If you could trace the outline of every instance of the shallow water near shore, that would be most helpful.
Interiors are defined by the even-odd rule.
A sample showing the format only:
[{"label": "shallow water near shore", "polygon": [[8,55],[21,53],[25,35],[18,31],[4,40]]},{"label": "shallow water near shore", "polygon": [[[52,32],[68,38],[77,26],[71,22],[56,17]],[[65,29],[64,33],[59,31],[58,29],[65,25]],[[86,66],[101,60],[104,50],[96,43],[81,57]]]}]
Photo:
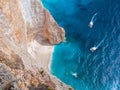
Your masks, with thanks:
[{"label": "shallow water near shore", "polygon": [[[52,74],[59,78],[62,81],[67,84],[72,86],[75,90],[120,90],[120,1],[118,0],[42,0],[43,5],[48,9],[56,21],[57,21],[58,25],[64,28],[66,33],[66,42],[60,44],[55,46],[54,51],[52,57],[51,65],[50,69]],[[92,29],[89,27],[89,23],[92,19],[93,17],[93,23],[94,21]],[[94,46],[97,47],[96,51],[92,52],[89,49]],[[97,15],[94,14],[97,13]]]}]

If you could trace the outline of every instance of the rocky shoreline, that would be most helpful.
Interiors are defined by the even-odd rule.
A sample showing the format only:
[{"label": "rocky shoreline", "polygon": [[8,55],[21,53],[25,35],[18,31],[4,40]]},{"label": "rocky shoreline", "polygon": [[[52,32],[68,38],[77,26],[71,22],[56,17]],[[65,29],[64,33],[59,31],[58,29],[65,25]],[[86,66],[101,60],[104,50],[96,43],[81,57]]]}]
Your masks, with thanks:
[{"label": "rocky shoreline", "polygon": [[68,86],[59,81],[58,79],[53,76],[51,76],[48,70],[48,65],[50,62],[50,57],[53,49],[53,45],[61,42],[64,41],[64,36],[65,34],[63,29],[59,27],[51,16],[48,12],[41,4],[42,3],[38,0],[0,0],[0,90],[51,90],[70,90],[72,89]]}]

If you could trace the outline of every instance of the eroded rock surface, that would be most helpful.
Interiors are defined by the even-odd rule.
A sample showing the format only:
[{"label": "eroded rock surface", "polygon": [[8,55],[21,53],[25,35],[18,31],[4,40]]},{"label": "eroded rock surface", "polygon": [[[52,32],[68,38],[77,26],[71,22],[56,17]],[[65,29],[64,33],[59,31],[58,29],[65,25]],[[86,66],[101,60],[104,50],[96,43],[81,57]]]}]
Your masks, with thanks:
[{"label": "eroded rock surface", "polygon": [[29,70],[23,69],[19,70],[21,69],[12,69],[4,64],[2,63],[0,63],[0,90],[2,89],[3,90],[56,90],[56,88],[55,84],[51,81],[50,76],[42,70],[43,69],[33,72]]},{"label": "eroded rock surface", "polygon": [[49,75],[48,71],[48,66],[52,49],[52,45],[57,44],[63,41],[64,39],[64,30],[58,26],[54,20],[48,12],[42,6],[39,0],[0,0],[0,90],[51,90],[69,90],[68,86],[65,85],[55,78]]},{"label": "eroded rock surface", "polygon": [[[32,56],[29,55],[30,51],[28,54],[28,48],[33,50],[34,47],[36,43],[34,44],[31,42],[36,42],[39,44],[44,45],[50,45],[57,44],[64,40],[64,31],[59,27],[57,25],[53,19],[50,15],[41,5],[39,0],[0,0],[0,50],[7,54],[8,56],[12,57],[13,52],[14,53],[18,56],[20,60],[20,57],[23,61],[23,63],[27,63],[27,68],[31,67],[31,63],[34,64],[32,61],[34,61],[33,60]],[[38,45],[37,47],[38,49],[40,45]],[[36,51],[34,52],[38,52],[40,51]],[[36,59],[35,57],[34,59]],[[30,46],[32,47],[29,47]]]}]

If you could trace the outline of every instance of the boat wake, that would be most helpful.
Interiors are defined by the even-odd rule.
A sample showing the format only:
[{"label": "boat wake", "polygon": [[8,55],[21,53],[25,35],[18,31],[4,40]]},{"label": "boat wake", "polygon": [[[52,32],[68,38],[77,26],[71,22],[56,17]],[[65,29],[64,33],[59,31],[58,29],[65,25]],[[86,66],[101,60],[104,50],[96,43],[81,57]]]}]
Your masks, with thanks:
[{"label": "boat wake", "polygon": [[100,43],[96,46],[90,48],[90,51],[94,52],[95,51],[98,49],[105,40],[107,36],[107,34],[106,34]]}]

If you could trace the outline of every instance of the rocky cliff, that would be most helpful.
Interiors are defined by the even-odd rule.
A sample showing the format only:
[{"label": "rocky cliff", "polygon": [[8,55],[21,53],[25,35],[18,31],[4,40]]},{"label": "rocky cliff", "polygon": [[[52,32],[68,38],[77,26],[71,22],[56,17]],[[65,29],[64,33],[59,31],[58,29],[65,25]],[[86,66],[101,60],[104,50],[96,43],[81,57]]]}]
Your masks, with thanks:
[{"label": "rocky cliff", "polygon": [[48,71],[48,66],[52,49],[52,45],[57,44],[63,41],[64,39],[64,30],[58,26],[54,20],[48,12],[42,6],[39,0],[0,0],[0,90],[51,90],[69,90],[70,88],[62,83],[54,77],[49,74]]}]

